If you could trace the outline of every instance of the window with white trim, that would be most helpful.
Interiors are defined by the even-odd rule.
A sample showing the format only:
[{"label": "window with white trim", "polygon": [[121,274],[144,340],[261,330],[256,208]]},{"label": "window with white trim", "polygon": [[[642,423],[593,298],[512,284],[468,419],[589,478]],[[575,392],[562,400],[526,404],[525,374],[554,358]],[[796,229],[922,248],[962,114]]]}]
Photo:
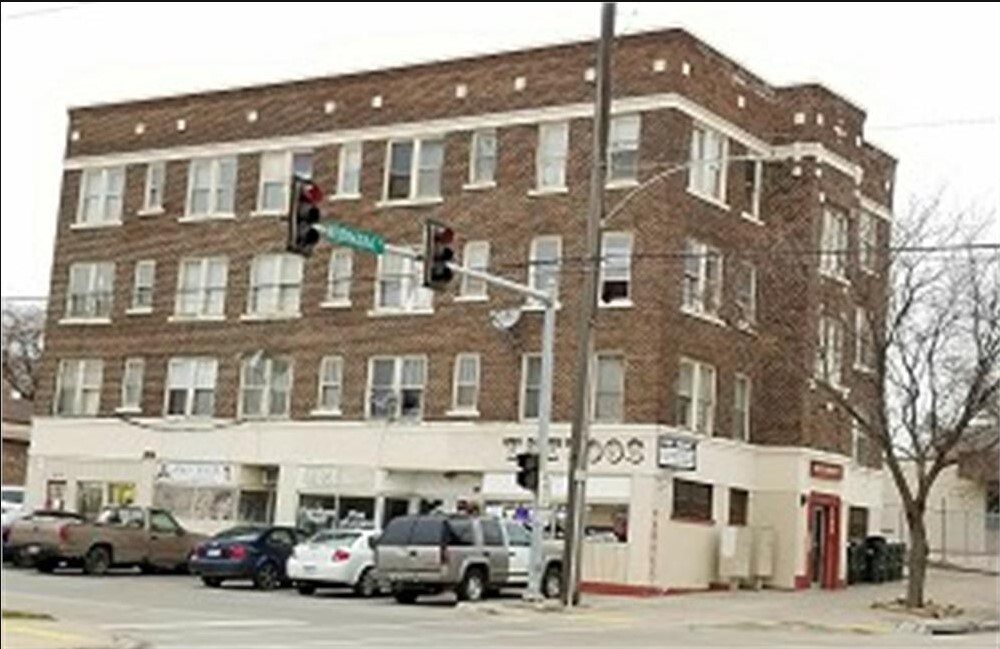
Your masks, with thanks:
[{"label": "window with white trim", "polygon": [[175,301],[175,316],[190,318],[223,316],[227,283],[227,259],[224,257],[187,258],[180,261],[178,275],[178,286]]},{"label": "window with white trim", "polygon": [[735,294],[735,302],[737,309],[737,316],[741,324],[752,325],[756,323],[757,313],[757,291],[756,268],[754,264],[742,260],[737,266]]},{"label": "window with white trim", "polygon": [[[464,245],[462,261],[463,266],[470,269],[484,272],[488,269],[490,246],[488,241],[469,241]],[[485,299],[488,295],[488,284],[483,280],[463,275],[461,279],[460,294],[461,298],[478,298]]]},{"label": "window with white trim", "polygon": [[155,212],[162,211],[166,177],[166,164],[162,161],[148,163],[145,186],[143,212]]},{"label": "window with white trim", "polygon": [[619,422],[623,420],[624,397],[624,375],[625,367],[624,358],[617,354],[598,354],[595,358],[593,408],[593,417],[596,422]]},{"label": "window with white trim", "polygon": [[497,134],[495,129],[482,129],[474,132],[472,136],[469,184],[474,185],[487,185],[495,182],[497,163]]},{"label": "window with white trim", "polygon": [[74,263],[69,268],[69,285],[67,294],[66,317],[74,319],[101,319],[110,317],[113,304],[115,263],[111,262],[98,262],[94,263]]},{"label": "window with white trim", "polygon": [[422,262],[409,258],[387,252],[377,258],[377,280],[375,284],[375,310],[382,312],[406,312],[429,311],[432,307],[433,291],[422,286]]},{"label": "window with white trim", "polygon": [[289,184],[288,163],[288,153],[281,151],[276,152],[268,152],[260,154],[259,175],[259,189],[257,207],[257,212],[280,212],[285,209],[287,202],[287,189]]},{"label": "window with white trim", "polygon": [[153,303],[153,295],[155,275],[155,260],[142,260],[135,263],[131,308],[132,310],[141,311],[148,311],[152,309]]},{"label": "window with white trim", "polygon": [[270,357],[263,354],[256,354],[243,360],[241,367],[240,416],[244,418],[286,418],[289,414],[292,379],[292,360],[286,357]]},{"label": "window with white trim", "polygon": [[859,266],[862,270],[872,273],[876,272],[878,242],[878,233],[876,217],[866,210],[862,210],[859,215],[858,228],[858,244]]},{"label": "window with white trim", "polygon": [[318,376],[317,412],[332,414],[340,414],[341,410],[342,390],[343,358],[339,356],[324,356],[321,361]]},{"label": "window with white trim", "polygon": [[630,287],[630,275],[633,237],[631,233],[625,232],[605,232],[602,236],[602,258],[600,268],[600,296],[602,304],[629,303],[631,298]]},{"label": "window with white trim", "polygon": [[728,149],[728,139],[718,131],[702,125],[695,125],[692,132],[689,178],[689,190],[698,195],[720,202],[726,202],[726,176]]},{"label": "window with white trim", "polygon": [[81,173],[79,206],[76,220],[77,224],[93,225],[121,223],[125,177],[125,167],[116,167],[94,168],[86,169]]},{"label": "window with white trim", "polygon": [[816,361],[815,374],[816,378],[827,382],[831,385],[837,387],[842,386],[843,356],[843,344],[844,338],[842,322],[837,318],[823,315],[818,319],[818,339],[816,351]]},{"label": "window with white trim", "polygon": [[326,305],[333,306],[349,306],[351,302],[350,294],[351,290],[353,266],[353,253],[350,249],[336,248],[331,253],[328,269],[326,300]]},{"label": "window with white trim", "polygon": [[122,383],[121,386],[121,403],[120,410],[139,411],[141,408],[141,404],[144,370],[145,364],[143,358],[127,358],[124,363]]},{"label": "window with white trim", "polygon": [[692,239],[687,239],[685,243],[683,302],[682,310],[696,314],[718,316],[721,301],[723,276],[722,269],[722,255],[718,248]]},{"label": "window with white trim", "polygon": [[259,316],[294,316],[300,314],[300,300],[302,285],[303,259],[300,255],[279,253],[258,255],[254,258],[251,269],[251,280],[247,314]]},{"label": "window with white trim", "polygon": [[821,250],[820,259],[820,272],[834,278],[847,279],[847,263],[849,223],[847,212],[828,205],[823,212],[822,230],[820,245]]},{"label": "window with white trim", "polygon": [[536,154],[536,184],[538,190],[555,190],[566,189],[566,165],[568,153],[569,127],[569,122],[565,121],[538,124],[538,140]]},{"label": "window with white trim", "polygon": [[713,435],[714,429],[716,394],[716,369],[711,365],[689,359],[681,359],[675,392],[677,401],[676,423],[679,427],[707,435]]},{"label": "window with white trim", "polygon": [[851,455],[852,461],[856,464],[863,464],[865,457],[865,451],[868,440],[868,436],[862,428],[858,421],[852,417],[851,420]]},{"label": "window with white trim", "polygon": [[734,378],[733,421],[733,438],[742,441],[749,441],[750,435],[751,379],[746,375],[737,373]]},{"label": "window with white trim", "polygon": [[[561,237],[557,235],[537,236],[532,241],[530,246],[528,276],[528,284],[537,290],[547,292],[551,291],[554,295],[558,297],[561,253]],[[539,302],[533,298],[529,298],[528,302],[534,304]]]},{"label": "window with white trim", "polygon": [[233,156],[195,159],[190,161],[186,215],[191,218],[233,215],[235,210],[235,189],[237,173],[237,158]]},{"label": "window with white trim", "polygon": [[60,361],[57,379],[55,406],[55,414],[61,416],[97,416],[100,405],[100,396],[103,374],[103,361],[99,359],[65,359]]},{"label": "window with white trim", "polygon": [[859,369],[870,371],[874,368],[875,358],[875,353],[874,342],[869,313],[864,307],[856,306],[855,323],[855,364]]},{"label": "window with white trim", "polygon": [[441,182],[444,157],[444,140],[439,138],[418,139],[393,141],[389,142],[388,163],[386,171],[385,201],[436,198],[441,198]]},{"label": "window with white trim", "polygon": [[421,420],[423,413],[426,378],[426,356],[405,356],[403,357],[372,357],[369,362],[368,399],[367,415],[371,419],[396,419]]},{"label": "window with white trim", "polygon": [[542,360],[540,354],[525,354],[522,358],[521,403],[521,419],[526,420],[533,420],[539,417],[541,387],[541,368]]},{"label": "window with white trim", "polygon": [[339,152],[337,189],[337,196],[350,197],[361,196],[361,175],[363,146],[361,141],[347,142],[341,145]]},{"label": "window with white trim", "polygon": [[212,417],[214,413],[217,368],[218,362],[215,358],[195,357],[176,357],[169,360],[165,400],[165,415],[175,417]]},{"label": "window with white trim", "polygon": [[742,198],[744,214],[755,219],[760,219],[760,205],[762,181],[763,165],[761,160],[744,160],[739,164],[742,168],[742,184],[743,194]]},{"label": "window with white trim", "polygon": [[608,148],[608,183],[638,180],[639,167],[640,114],[618,115],[611,119],[610,126]]},{"label": "window with white trim", "polygon": [[454,372],[453,413],[477,413],[480,378],[480,358],[478,354],[458,354],[455,359]]}]

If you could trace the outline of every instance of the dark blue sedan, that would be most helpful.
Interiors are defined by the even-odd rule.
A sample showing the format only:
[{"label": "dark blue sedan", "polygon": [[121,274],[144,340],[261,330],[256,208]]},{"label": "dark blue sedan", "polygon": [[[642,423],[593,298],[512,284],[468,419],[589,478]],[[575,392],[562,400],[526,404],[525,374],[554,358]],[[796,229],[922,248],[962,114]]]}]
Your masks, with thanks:
[{"label": "dark blue sedan", "polygon": [[251,580],[256,588],[262,590],[271,590],[287,582],[285,568],[288,558],[299,541],[297,531],[290,527],[260,526],[239,526],[220,532],[197,547],[190,558],[189,567],[192,573],[200,576],[206,586],[214,588],[221,586],[224,580]]}]

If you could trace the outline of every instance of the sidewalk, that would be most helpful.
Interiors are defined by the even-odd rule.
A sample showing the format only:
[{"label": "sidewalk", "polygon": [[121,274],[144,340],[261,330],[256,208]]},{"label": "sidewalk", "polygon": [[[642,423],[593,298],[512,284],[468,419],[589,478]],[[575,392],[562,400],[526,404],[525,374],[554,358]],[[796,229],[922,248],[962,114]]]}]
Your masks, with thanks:
[{"label": "sidewalk", "polygon": [[4,618],[1,625],[2,629],[0,645],[5,649],[133,649],[142,646],[125,638],[108,635],[84,626],[54,620],[38,619],[10,619]]}]

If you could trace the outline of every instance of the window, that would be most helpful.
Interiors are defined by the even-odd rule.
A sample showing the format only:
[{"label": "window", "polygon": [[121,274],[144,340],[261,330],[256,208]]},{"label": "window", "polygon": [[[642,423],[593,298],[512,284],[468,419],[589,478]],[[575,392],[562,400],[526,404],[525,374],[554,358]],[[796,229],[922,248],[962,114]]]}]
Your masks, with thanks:
[{"label": "window", "polygon": [[217,367],[217,360],[212,358],[174,358],[169,361],[168,368],[166,403],[166,416],[211,417],[214,413],[214,404]]},{"label": "window", "polygon": [[419,139],[389,142],[389,162],[386,181],[385,199],[389,201],[396,200],[439,198],[441,194],[441,181],[444,156],[444,139]]},{"label": "window", "polygon": [[834,386],[840,386],[842,382],[843,342],[843,324],[836,318],[822,315],[819,320],[819,330],[815,372],[817,378],[826,381]]},{"label": "window", "polygon": [[736,290],[735,301],[738,312],[740,323],[746,325],[753,325],[756,321],[756,269],[754,265],[748,262],[740,262],[737,268],[736,279]]},{"label": "window", "polygon": [[878,237],[877,224],[875,218],[870,212],[862,210],[859,217],[858,228],[858,245],[859,265],[862,270],[872,273],[876,272]]},{"label": "window", "polygon": [[353,254],[351,250],[340,248],[331,251],[328,273],[326,304],[332,306],[349,306],[353,266]]},{"label": "window", "polygon": [[540,124],[538,131],[538,147],[536,153],[536,181],[538,190],[560,190],[566,188],[566,166],[569,132],[569,123],[565,121]]},{"label": "window", "polygon": [[405,312],[428,311],[432,308],[433,291],[422,286],[422,262],[388,252],[378,257],[377,266],[377,280],[375,284],[375,299],[376,311],[385,312]]},{"label": "window", "polygon": [[426,359],[421,356],[408,356],[406,357],[378,357],[370,359],[369,372],[369,399],[368,416],[373,419],[422,419],[426,378]]},{"label": "window", "polygon": [[342,145],[339,152],[337,195],[344,197],[353,197],[360,196],[361,190],[362,142],[349,142]]},{"label": "window", "polygon": [[604,422],[621,422],[623,417],[624,385],[624,358],[618,355],[599,354],[595,360],[595,389],[593,403],[595,421]]},{"label": "window", "polygon": [[483,129],[474,132],[472,137],[469,184],[474,185],[489,185],[494,183],[497,166],[497,135],[495,129]]},{"label": "window", "polygon": [[290,359],[282,357],[268,357],[262,354],[256,354],[242,362],[240,409],[241,416],[247,418],[276,418],[287,417],[289,413],[289,404],[292,381],[292,364]]},{"label": "window", "polygon": [[339,414],[341,409],[343,358],[336,356],[326,356],[321,361],[319,370],[317,410],[324,413]]},{"label": "window", "polygon": [[703,434],[710,435],[714,433],[714,424],[716,385],[716,372],[714,366],[683,358],[679,365],[679,374],[676,387],[677,407],[676,421],[678,426]]},{"label": "window", "polygon": [[854,463],[859,464],[864,464],[866,453],[867,435],[857,420],[851,417],[851,457]]},{"label": "window", "polygon": [[251,282],[248,306],[248,314],[263,316],[299,316],[303,265],[301,256],[290,254],[263,254],[254,258],[251,271]]},{"label": "window", "polygon": [[504,546],[501,524],[497,519],[489,518],[481,518],[481,528],[483,536],[483,542],[485,546]]},{"label": "window", "polygon": [[747,490],[736,488],[729,488],[729,511],[728,524],[732,526],[746,526],[748,522],[748,507],[749,495]]},{"label": "window", "polygon": [[444,542],[445,519],[434,517],[422,517],[417,518],[412,530],[409,540],[409,545],[420,546],[439,546]]},{"label": "window", "polygon": [[139,411],[141,408],[141,403],[144,367],[144,360],[141,358],[128,358],[125,362],[121,390],[121,409]]},{"label": "window", "polygon": [[856,355],[855,360],[855,365],[860,369],[869,371],[873,369],[875,360],[875,351],[871,323],[869,319],[870,315],[867,310],[862,307],[856,307],[856,319],[855,331],[856,335],[855,344]]},{"label": "window", "polygon": [[289,184],[288,163],[287,152],[268,152],[260,155],[260,180],[257,210],[261,212],[279,212],[285,209],[287,198],[287,188]]},{"label": "window", "polygon": [[[467,268],[484,272],[488,269],[490,247],[487,241],[470,241],[465,244],[462,259],[463,265]],[[461,280],[460,293],[460,298],[483,299],[487,298],[488,284],[483,280],[463,275]]]},{"label": "window", "polygon": [[848,539],[862,541],[868,536],[868,509],[863,507],[850,506],[848,514]]},{"label": "window", "polygon": [[751,381],[748,376],[741,374],[736,374],[734,380],[733,423],[733,438],[742,441],[748,441],[750,437],[750,415],[751,393]]},{"label": "window", "polygon": [[165,162],[160,161],[147,164],[146,182],[145,186],[143,212],[152,213],[158,212],[163,210],[163,200],[165,188],[166,174]]},{"label": "window", "polygon": [[219,158],[206,158],[191,160],[189,170],[189,187],[186,214],[190,217],[228,216],[234,214],[234,203],[237,166],[237,157],[223,157]]},{"label": "window", "polygon": [[170,514],[164,511],[151,511],[149,517],[150,529],[154,532],[164,534],[174,534],[181,528]]},{"label": "window", "polygon": [[742,179],[742,189],[743,215],[755,219],[760,219],[760,196],[762,180],[762,172],[763,166],[761,160],[745,160],[740,163],[743,172]]},{"label": "window", "polygon": [[125,167],[109,167],[88,169],[84,170],[81,176],[80,197],[78,212],[76,222],[82,225],[93,225],[121,223],[125,177]]},{"label": "window", "polygon": [[[561,236],[541,236],[533,239],[530,247],[529,272],[528,282],[531,287],[541,291],[551,292],[557,296],[559,283],[559,271],[561,252]],[[533,298],[529,298],[529,303],[537,303]]]},{"label": "window", "polygon": [[529,354],[522,357],[522,384],[521,407],[521,417],[526,420],[537,419],[539,415],[541,383],[541,354]]},{"label": "window", "polygon": [[624,181],[633,181],[638,179],[640,118],[638,114],[614,116],[610,123],[610,129],[608,149],[608,181],[612,183]]},{"label": "window", "polygon": [[600,270],[600,295],[602,304],[628,304],[630,300],[630,273],[632,249],[632,234],[619,232],[604,232],[602,246],[602,258]]},{"label": "window", "polygon": [[820,272],[835,278],[846,279],[847,275],[848,229],[849,226],[847,214],[841,210],[833,207],[827,207],[824,211],[823,216],[821,240]]},{"label": "window", "polygon": [[134,280],[131,309],[139,311],[148,311],[152,309],[153,303],[153,294],[155,274],[155,261],[151,260],[145,260],[135,263]]},{"label": "window", "polygon": [[711,522],[713,518],[713,488],[711,484],[707,484],[675,478],[673,482],[673,499],[672,518],[707,522]]},{"label": "window", "polygon": [[478,408],[478,399],[480,376],[480,358],[478,354],[458,354],[455,360],[454,377],[453,412],[463,412],[476,413]]},{"label": "window", "polygon": [[188,259],[181,260],[179,268],[178,289],[175,301],[175,314],[180,317],[193,318],[223,316],[227,279],[227,260],[223,257]]},{"label": "window", "polygon": [[101,262],[99,263],[75,263],[70,266],[69,288],[67,297],[66,318],[92,319],[110,318],[113,301],[113,291],[115,264],[111,262]]},{"label": "window", "polygon": [[685,244],[683,297],[683,310],[692,313],[713,316],[717,316],[721,302],[722,286],[722,256],[719,249],[689,238]]},{"label": "window", "polygon": [[509,543],[512,547],[530,547],[531,543],[531,535],[521,523],[512,521],[505,521],[504,526],[506,530]]},{"label": "window", "polygon": [[720,202],[725,202],[726,168],[726,160],[728,153],[728,139],[720,133],[705,126],[696,125],[692,132],[689,180],[689,190],[696,194]]},{"label": "window", "polygon": [[98,414],[100,402],[100,393],[103,375],[103,361],[96,359],[73,359],[60,361],[56,392],[56,414],[64,416],[94,416]]}]

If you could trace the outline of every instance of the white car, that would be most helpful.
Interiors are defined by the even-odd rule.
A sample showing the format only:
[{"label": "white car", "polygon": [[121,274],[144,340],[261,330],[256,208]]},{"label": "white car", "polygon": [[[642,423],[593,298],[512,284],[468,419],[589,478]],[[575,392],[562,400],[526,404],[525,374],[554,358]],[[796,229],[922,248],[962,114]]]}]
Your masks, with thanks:
[{"label": "white car", "polygon": [[296,546],[286,565],[287,576],[294,584],[301,595],[312,595],[319,587],[330,587],[345,586],[353,588],[355,593],[364,597],[373,597],[381,592],[380,582],[375,571],[375,555],[369,541],[379,533],[369,529],[332,529],[319,532],[307,541]]},{"label": "white car", "polygon": [[2,486],[2,497],[0,497],[0,503],[2,503],[2,524],[4,528],[8,527],[15,521],[24,516],[26,512],[24,505],[24,499],[25,493],[23,487],[7,486]]}]

